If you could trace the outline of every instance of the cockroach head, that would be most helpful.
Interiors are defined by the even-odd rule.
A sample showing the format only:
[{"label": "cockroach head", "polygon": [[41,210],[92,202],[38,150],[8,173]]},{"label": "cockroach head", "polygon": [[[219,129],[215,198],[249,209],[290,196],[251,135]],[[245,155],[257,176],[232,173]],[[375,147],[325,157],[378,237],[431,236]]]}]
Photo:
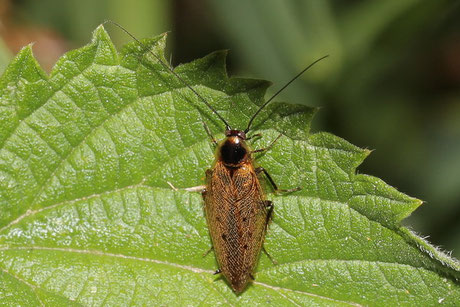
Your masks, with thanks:
[{"label": "cockroach head", "polygon": [[220,143],[217,151],[218,153],[218,159],[222,161],[226,166],[233,167],[239,167],[242,163],[248,159],[250,151],[245,142],[245,135],[243,131],[231,130],[226,131],[226,138]]},{"label": "cockroach head", "polygon": [[242,139],[242,140],[246,140],[246,135],[245,131],[241,130],[226,130],[225,132],[225,136],[227,137],[236,136]]}]

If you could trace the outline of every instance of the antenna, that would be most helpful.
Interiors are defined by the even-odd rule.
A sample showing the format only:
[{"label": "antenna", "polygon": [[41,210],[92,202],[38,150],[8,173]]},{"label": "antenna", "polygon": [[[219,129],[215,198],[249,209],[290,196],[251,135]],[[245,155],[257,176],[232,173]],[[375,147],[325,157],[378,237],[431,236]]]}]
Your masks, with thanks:
[{"label": "antenna", "polygon": [[294,81],[298,78],[305,72],[314,65],[320,61],[330,56],[326,55],[316,60],[304,69],[288,82],[280,89],[270,98],[263,104],[251,118],[246,129],[244,131],[246,134],[249,131],[253,121],[263,108],[264,108],[279,94],[286,88]]},{"label": "antenna", "polygon": [[[196,95],[213,113],[217,115],[220,120],[226,125],[226,130],[231,130],[230,126],[224,118],[217,112],[215,108],[210,105],[202,95],[201,95],[194,89],[178,74],[157,55],[150,50],[149,49],[149,53],[154,56],[157,61],[161,63],[162,66],[168,70],[182,83]],[[115,25],[128,35],[147,50],[147,46],[138,39],[125,28],[121,25],[114,21],[110,20],[104,20],[103,25],[109,23]]]}]

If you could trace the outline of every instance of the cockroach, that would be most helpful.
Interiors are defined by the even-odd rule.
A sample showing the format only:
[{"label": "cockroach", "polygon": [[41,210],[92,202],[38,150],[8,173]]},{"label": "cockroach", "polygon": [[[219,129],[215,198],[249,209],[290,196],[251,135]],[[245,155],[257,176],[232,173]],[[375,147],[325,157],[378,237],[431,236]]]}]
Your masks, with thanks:
[{"label": "cockroach", "polygon": [[259,175],[264,174],[276,193],[299,191],[300,187],[285,190],[279,189],[269,173],[262,167],[256,167],[252,154],[269,150],[279,138],[281,134],[266,148],[251,150],[246,141],[251,137],[247,137],[253,121],[262,109],[272,101],[277,95],[321,58],[311,64],[283,87],[261,106],[250,119],[248,125],[245,130],[234,130],[222,117],[221,119],[226,126],[224,139],[218,144],[205,125],[205,130],[211,138],[216,147],[214,167],[206,171],[206,184],[202,192],[207,222],[219,268],[215,273],[222,273],[236,293],[241,293],[246,287],[250,281],[254,279],[253,275],[263,244],[265,236],[274,209],[272,201],[267,200],[261,184]]},{"label": "cockroach", "polygon": [[[191,191],[201,191],[204,201],[204,209],[212,244],[219,267],[215,274],[221,273],[231,286],[235,293],[239,294],[247,287],[248,283],[254,279],[253,275],[262,249],[265,236],[274,208],[272,201],[268,200],[262,187],[260,175],[264,174],[276,193],[281,192],[292,192],[300,190],[300,187],[285,190],[279,189],[269,173],[262,167],[256,167],[252,154],[269,150],[279,138],[281,134],[266,148],[251,150],[246,141],[250,139],[247,135],[255,118],[273,99],[295,80],[316,63],[328,56],[321,57],[309,65],[293,78],[264,103],[258,109],[250,119],[245,130],[233,129],[228,123],[207,100],[194,89],[178,74],[156,54],[150,52],[162,66],[172,73],[175,77],[197,96],[225,125],[225,138],[220,142],[216,141],[204,122],[204,128],[216,147],[215,160],[214,166],[206,171],[206,185],[185,189]],[[144,45],[122,26],[112,21],[105,21],[116,25],[141,45]]]}]

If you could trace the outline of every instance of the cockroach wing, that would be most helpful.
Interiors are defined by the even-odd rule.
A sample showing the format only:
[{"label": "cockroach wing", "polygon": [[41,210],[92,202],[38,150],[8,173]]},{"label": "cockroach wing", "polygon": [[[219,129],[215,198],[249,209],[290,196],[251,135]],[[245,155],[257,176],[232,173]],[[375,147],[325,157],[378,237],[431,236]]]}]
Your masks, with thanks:
[{"label": "cockroach wing", "polygon": [[205,213],[217,260],[221,272],[237,293],[242,292],[252,277],[264,240],[268,218],[268,211],[266,205],[264,193],[252,163],[246,162],[235,168],[226,167],[222,162],[217,161],[215,167],[207,172],[207,182],[206,191],[203,195],[205,203]]}]

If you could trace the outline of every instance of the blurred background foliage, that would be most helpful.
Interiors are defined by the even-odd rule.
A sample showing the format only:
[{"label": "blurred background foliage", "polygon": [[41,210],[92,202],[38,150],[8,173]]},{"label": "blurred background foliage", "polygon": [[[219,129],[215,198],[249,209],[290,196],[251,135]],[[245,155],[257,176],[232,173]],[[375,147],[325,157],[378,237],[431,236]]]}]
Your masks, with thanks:
[{"label": "blurred background foliage", "polygon": [[[171,1],[134,0],[128,1],[110,0],[0,0],[1,35],[0,50],[0,66],[2,70],[13,55],[24,45],[33,42],[35,55],[46,70],[50,70],[59,56],[67,50],[81,46],[89,41],[92,30],[106,19],[112,19],[122,24],[139,38],[151,36],[171,30],[169,42],[173,63],[187,62],[217,49],[230,48],[229,71],[234,75],[266,79],[274,82],[273,92],[316,58],[330,53],[331,58],[322,62],[287,89],[278,99],[322,108],[314,122],[314,129],[329,131],[361,147],[375,150],[359,169],[359,172],[371,174],[383,179],[403,192],[427,202],[404,222],[422,235],[429,234],[431,242],[453,253],[458,258],[460,254],[460,2],[456,0],[348,0],[306,0],[290,1],[268,0],[191,0]],[[117,46],[130,40],[122,31],[112,27],[108,27]]]}]

